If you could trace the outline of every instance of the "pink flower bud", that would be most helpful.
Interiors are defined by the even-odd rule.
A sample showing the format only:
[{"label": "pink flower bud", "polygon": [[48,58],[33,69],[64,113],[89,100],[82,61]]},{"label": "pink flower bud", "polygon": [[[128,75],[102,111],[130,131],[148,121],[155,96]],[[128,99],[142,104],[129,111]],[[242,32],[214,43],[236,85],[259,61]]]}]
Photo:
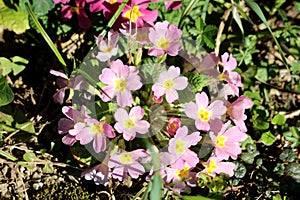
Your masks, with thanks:
[{"label": "pink flower bud", "polygon": [[167,132],[172,136],[174,136],[174,135],[179,127],[181,126],[181,122],[180,119],[172,117],[172,118],[169,119],[167,128]]}]

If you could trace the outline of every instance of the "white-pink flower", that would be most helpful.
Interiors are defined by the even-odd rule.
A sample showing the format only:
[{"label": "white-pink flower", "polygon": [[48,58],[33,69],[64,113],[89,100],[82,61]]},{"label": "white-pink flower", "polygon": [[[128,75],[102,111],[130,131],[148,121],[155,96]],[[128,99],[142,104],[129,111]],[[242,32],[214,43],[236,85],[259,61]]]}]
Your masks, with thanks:
[{"label": "white-pink flower", "polygon": [[102,70],[102,74],[99,77],[100,81],[108,85],[102,88],[104,92],[101,93],[101,99],[105,102],[111,101],[116,95],[118,105],[121,107],[129,106],[133,103],[131,91],[139,90],[142,86],[141,79],[138,74],[138,70],[133,66],[128,66],[123,64],[121,60],[117,60],[112,62],[110,68],[106,68]]},{"label": "white-pink flower", "polygon": [[181,48],[181,44],[178,41],[182,35],[182,31],[180,29],[179,30],[175,24],[170,25],[168,21],[163,21],[165,22],[157,22],[152,29],[151,27],[150,29],[149,36],[149,40],[155,45],[149,49],[148,54],[149,55],[158,57],[164,55],[162,54],[166,53],[171,56],[176,56]]},{"label": "white-pink flower", "polygon": [[243,114],[245,113],[245,109],[248,109],[252,107],[253,106],[253,102],[248,98],[247,97],[242,95],[235,101],[233,103],[227,102],[226,107],[227,105],[227,111],[231,119],[232,119],[236,126],[238,126],[241,131],[246,132],[247,130],[247,128],[244,121],[247,119],[247,115]]},{"label": "white-pink flower", "polygon": [[188,81],[186,77],[180,76],[180,69],[181,68],[173,66],[169,67],[168,71],[163,72],[159,75],[158,82],[153,85],[152,88],[154,95],[157,98],[161,97],[162,95],[166,94],[166,99],[168,103],[171,103],[177,100],[178,100],[178,95],[177,90],[182,90],[186,88],[188,84]]},{"label": "white-pink flower", "polygon": [[193,167],[197,166],[196,165],[199,161],[197,154],[189,149],[192,145],[196,145],[201,139],[200,132],[195,132],[191,134],[188,134],[188,129],[186,126],[182,126],[184,127],[179,128],[176,133],[174,137],[169,142],[169,144],[168,151],[173,158],[173,163],[171,164],[173,168],[182,169],[183,169],[185,161],[187,163],[188,163],[189,166]]},{"label": "white-pink flower", "polygon": [[223,162],[218,158],[214,156],[211,156],[205,164],[204,163],[205,169],[201,172],[199,173],[204,173],[209,175],[213,177],[217,176],[215,175],[218,174],[223,173],[228,174],[231,178],[234,174],[235,164],[231,162]]},{"label": "white-pink flower", "polygon": [[115,133],[114,133],[112,128],[111,125],[104,123],[94,119],[86,119],[84,123],[82,123],[78,124],[81,126],[85,126],[81,129],[81,131],[76,134],[76,140],[79,140],[81,145],[85,145],[93,141],[93,147],[96,153],[103,152],[106,148],[106,143],[107,137],[109,138],[113,138],[115,137]]},{"label": "white-pink flower", "polygon": [[137,178],[141,175],[145,173],[145,170],[143,166],[139,162],[140,159],[146,158],[149,156],[144,149],[138,149],[130,152],[118,153],[117,153],[111,156],[109,160],[108,165],[112,170],[112,177],[117,179],[121,181],[125,179],[128,172],[131,177],[136,179]]},{"label": "white-pink flower", "polygon": [[99,60],[103,62],[109,60],[111,57],[116,55],[117,53],[118,48],[117,44],[119,35],[118,32],[115,32],[111,30],[111,31],[108,32],[108,37],[107,39],[105,38],[101,35],[99,35],[97,39],[98,41],[98,47],[99,51],[96,57]]},{"label": "white-pink flower", "polygon": [[221,160],[225,159],[226,160],[230,157],[233,159],[237,159],[237,157],[242,151],[241,152],[240,142],[244,141],[248,136],[247,134],[241,131],[240,130],[236,125],[232,127],[227,130],[230,124],[230,120],[228,122],[224,124],[219,132],[215,135],[214,133],[210,132],[210,136],[215,145],[215,154],[218,159]]},{"label": "white-pink flower", "polygon": [[221,57],[223,65],[223,71],[221,75],[220,73],[220,79],[228,82],[229,85],[233,91],[236,96],[240,95],[239,94],[239,87],[242,87],[243,85],[241,80],[241,76],[236,72],[232,71],[233,70],[236,68],[237,64],[236,60],[231,54],[229,55],[226,51]]},{"label": "white-pink flower", "polygon": [[220,117],[221,116],[226,113],[226,108],[224,105],[223,101],[219,100],[217,100],[213,101],[209,106],[209,100],[207,95],[205,92],[201,92],[196,94],[196,103],[192,102],[188,103],[185,110],[186,115],[190,118],[195,119],[195,125],[198,130],[210,131],[210,120],[213,120]]},{"label": "white-pink flower", "polygon": [[115,114],[114,113],[114,117],[117,121],[114,127],[119,133],[123,133],[123,138],[128,141],[135,139],[136,133],[142,134],[146,134],[147,133],[149,128],[150,128],[150,124],[146,120],[142,120],[142,119],[144,115],[144,109],[139,106],[135,106],[130,110],[129,115],[126,110],[122,108],[118,108]]}]

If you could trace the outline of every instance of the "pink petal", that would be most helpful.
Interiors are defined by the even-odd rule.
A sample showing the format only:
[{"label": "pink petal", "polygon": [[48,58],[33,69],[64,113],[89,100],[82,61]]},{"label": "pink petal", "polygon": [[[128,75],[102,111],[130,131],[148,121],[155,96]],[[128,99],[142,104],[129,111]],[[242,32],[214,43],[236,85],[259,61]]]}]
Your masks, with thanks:
[{"label": "pink petal", "polygon": [[134,107],[130,110],[129,115],[130,119],[132,117],[136,119],[137,120],[139,120],[143,118],[144,114],[144,109],[139,106],[136,106]]},{"label": "pink petal", "polygon": [[164,50],[161,49],[154,46],[155,47],[151,47],[148,52],[148,55],[158,57],[163,55],[164,54]]},{"label": "pink petal", "polygon": [[51,74],[62,78],[68,80],[68,77],[66,76],[67,75],[59,71],[51,70],[50,71]]},{"label": "pink petal", "polygon": [[61,104],[63,104],[64,99],[65,95],[65,90],[68,88],[61,88],[60,90],[56,92],[53,96],[54,102]]},{"label": "pink petal", "polygon": [[117,120],[115,121],[122,122],[129,118],[129,116],[126,110],[122,108],[118,108],[115,114],[114,113],[114,118]]},{"label": "pink petal", "polygon": [[212,102],[208,107],[207,109],[210,110],[210,117],[211,119],[215,119],[215,118],[220,116],[226,113],[226,107],[224,106],[224,102],[220,100],[215,100],[217,101]]},{"label": "pink petal", "polygon": [[103,151],[106,149],[106,139],[103,135],[103,134],[100,135],[96,134],[94,138],[93,145],[93,147],[96,153],[102,152]]},{"label": "pink petal", "polygon": [[63,21],[65,21],[72,18],[73,15],[71,11],[72,7],[70,5],[66,5],[61,8],[60,17],[61,17]]},{"label": "pink petal", "polygon": [[66,118],[61,118],[58,122],[58,133],[60,134],[67,133],[69,130],[73,128],[74,124],[75,123],[71,120]]},{"label": "pink petal", "polygon": [[136,123],[136,127],[132,128],[135,129],[133,130],[141,134],[145,134],[148,133],[148,129],[150,128],[150,124],[146,121],[144,120],[140,120],[142,121],[137,121]]},{"label": "pink petal", "polygon": [[111,69],[106,68],[102,70],[102,74],[100,75],[99,76],[99,80],[102,82],[106,84],[114,84],[114,80],[117,78],[115,74]]},{"label": "pink petal", "polygon": [[105,135],[109,138],[114,138],[116,136],[111,125],[104,123],[102,125]]},{"label": "pink petal", "polygon": [[185,112],[188,117],[193,119],[197,119],[198,118],[197,114],[198,116],[198,109],[197,105],[193,102],[191,102],[187,104],[186,107]]},{"label": "pink petal", "polygon": [[202,121],[198,119],[196,119],[195,123],[196,127],[198,130],[209,131],[210,130],[210,126],[208,122]]},{"label": "pink petal", "polygon": [[120,78],[124,76],[128,76],[129,72],[129,68],[128,66],[123,64],[121,60],[118,59],[118,60],[111,62],[110,68],[111,68],[116,75],[117,78]]},{"label": "pink petal", "polygon": [[185,77],[179,77],[173,80],[174,84],[174,88],[177,90],[181,90],[185,89],[188,85],[188,79]]},{"label": "pink petal", "polygon": [[110,101],[115,97],[116,93],[116,91],[115,91],[113,86],[109,85],[110,86],[106,86],[103,88],[101,89],[105,92],[101,92],[100,94],[100,98],[101,96],[102,101],[106,102]]},{"label": "pink petal", "polygon": [[117,95],[117,102],[120,107],[124,107],[129,106],[131,105],[133,100],[132,101],[132,96],[130,91],[129,90],[125,90],[122,92],[118,92]]},{"label": "pink petal", "polygon": [[209,100],[207,94],[204,92],[200,92],[202,93],[197,93],[196,96],[196,103],[198,107],[197,112],[199,108],[199,110],[202,108],[206,108],[208,105]]},{"label": "pink petal", "polygon": [[178,94],[176,90],[169,90],[171,91],[167,90],[166,91],[166,99],[168,103],[171,103],[177,100],[178,100]]},{"label": "pink petal", "polygon": [[75,137],[68,134],[66,135],[62,138],[62,142],[67,145],[72,146],[76,141]]}]

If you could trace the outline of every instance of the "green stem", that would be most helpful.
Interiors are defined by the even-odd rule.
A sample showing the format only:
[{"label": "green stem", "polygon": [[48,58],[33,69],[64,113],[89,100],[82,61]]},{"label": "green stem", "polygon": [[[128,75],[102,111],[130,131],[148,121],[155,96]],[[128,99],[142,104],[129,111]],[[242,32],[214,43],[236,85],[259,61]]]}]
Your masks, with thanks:
[{"label": "green stem", "polygon": [[202,10],[201,17],[201,18],[205,24],[206,15],[208,7],[209,1],[211,0],[205,0],[205,2]]},{"label": "green stem", "polygon": [[180,21],[178,27],[180,29],[182,29],[183,23],[184,18],[189,14],[194,7],[194,6],[197,2],[199,0],[191,0],[189,4],[186,8],[181,16]]}]

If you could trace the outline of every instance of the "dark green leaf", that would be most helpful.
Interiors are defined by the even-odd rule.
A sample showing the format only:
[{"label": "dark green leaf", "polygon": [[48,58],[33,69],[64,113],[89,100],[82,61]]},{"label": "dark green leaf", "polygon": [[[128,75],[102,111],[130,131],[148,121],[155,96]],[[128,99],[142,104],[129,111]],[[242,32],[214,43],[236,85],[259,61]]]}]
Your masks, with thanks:
[{"label": "dark green leaf", "polygon": [[236,166],[234,173],[235,177],[238,178],[243,178],[245,176],[246,172],[246,167],[242,164],[238,162],[235,162]]},{"label": "dark green leaf", "polygon": [[5,78],[0,74],[0,93],[1,91],[0,100],[0,106],[3,106],[8,104],[12,102],[14,98],[14,95],[11,89],[7,83]]},{"label": "dark green leaf", "polygon": [[241,157],[242,160],[249,164],[253,164],[254,160],[254,155],[250,153],[243,153]]},{"label": "dark green leaf", "polygon": [[183,196],[183,199],[186,200],[213,200],[213,199],[201,196]]},{"label": "dark green leaf", "polygon": [[55,7],[55,3],[53,1],[45,0],[32,0],[32,8],[35,14],[39,16],[42,15],[46,15],[49,11]]}]

